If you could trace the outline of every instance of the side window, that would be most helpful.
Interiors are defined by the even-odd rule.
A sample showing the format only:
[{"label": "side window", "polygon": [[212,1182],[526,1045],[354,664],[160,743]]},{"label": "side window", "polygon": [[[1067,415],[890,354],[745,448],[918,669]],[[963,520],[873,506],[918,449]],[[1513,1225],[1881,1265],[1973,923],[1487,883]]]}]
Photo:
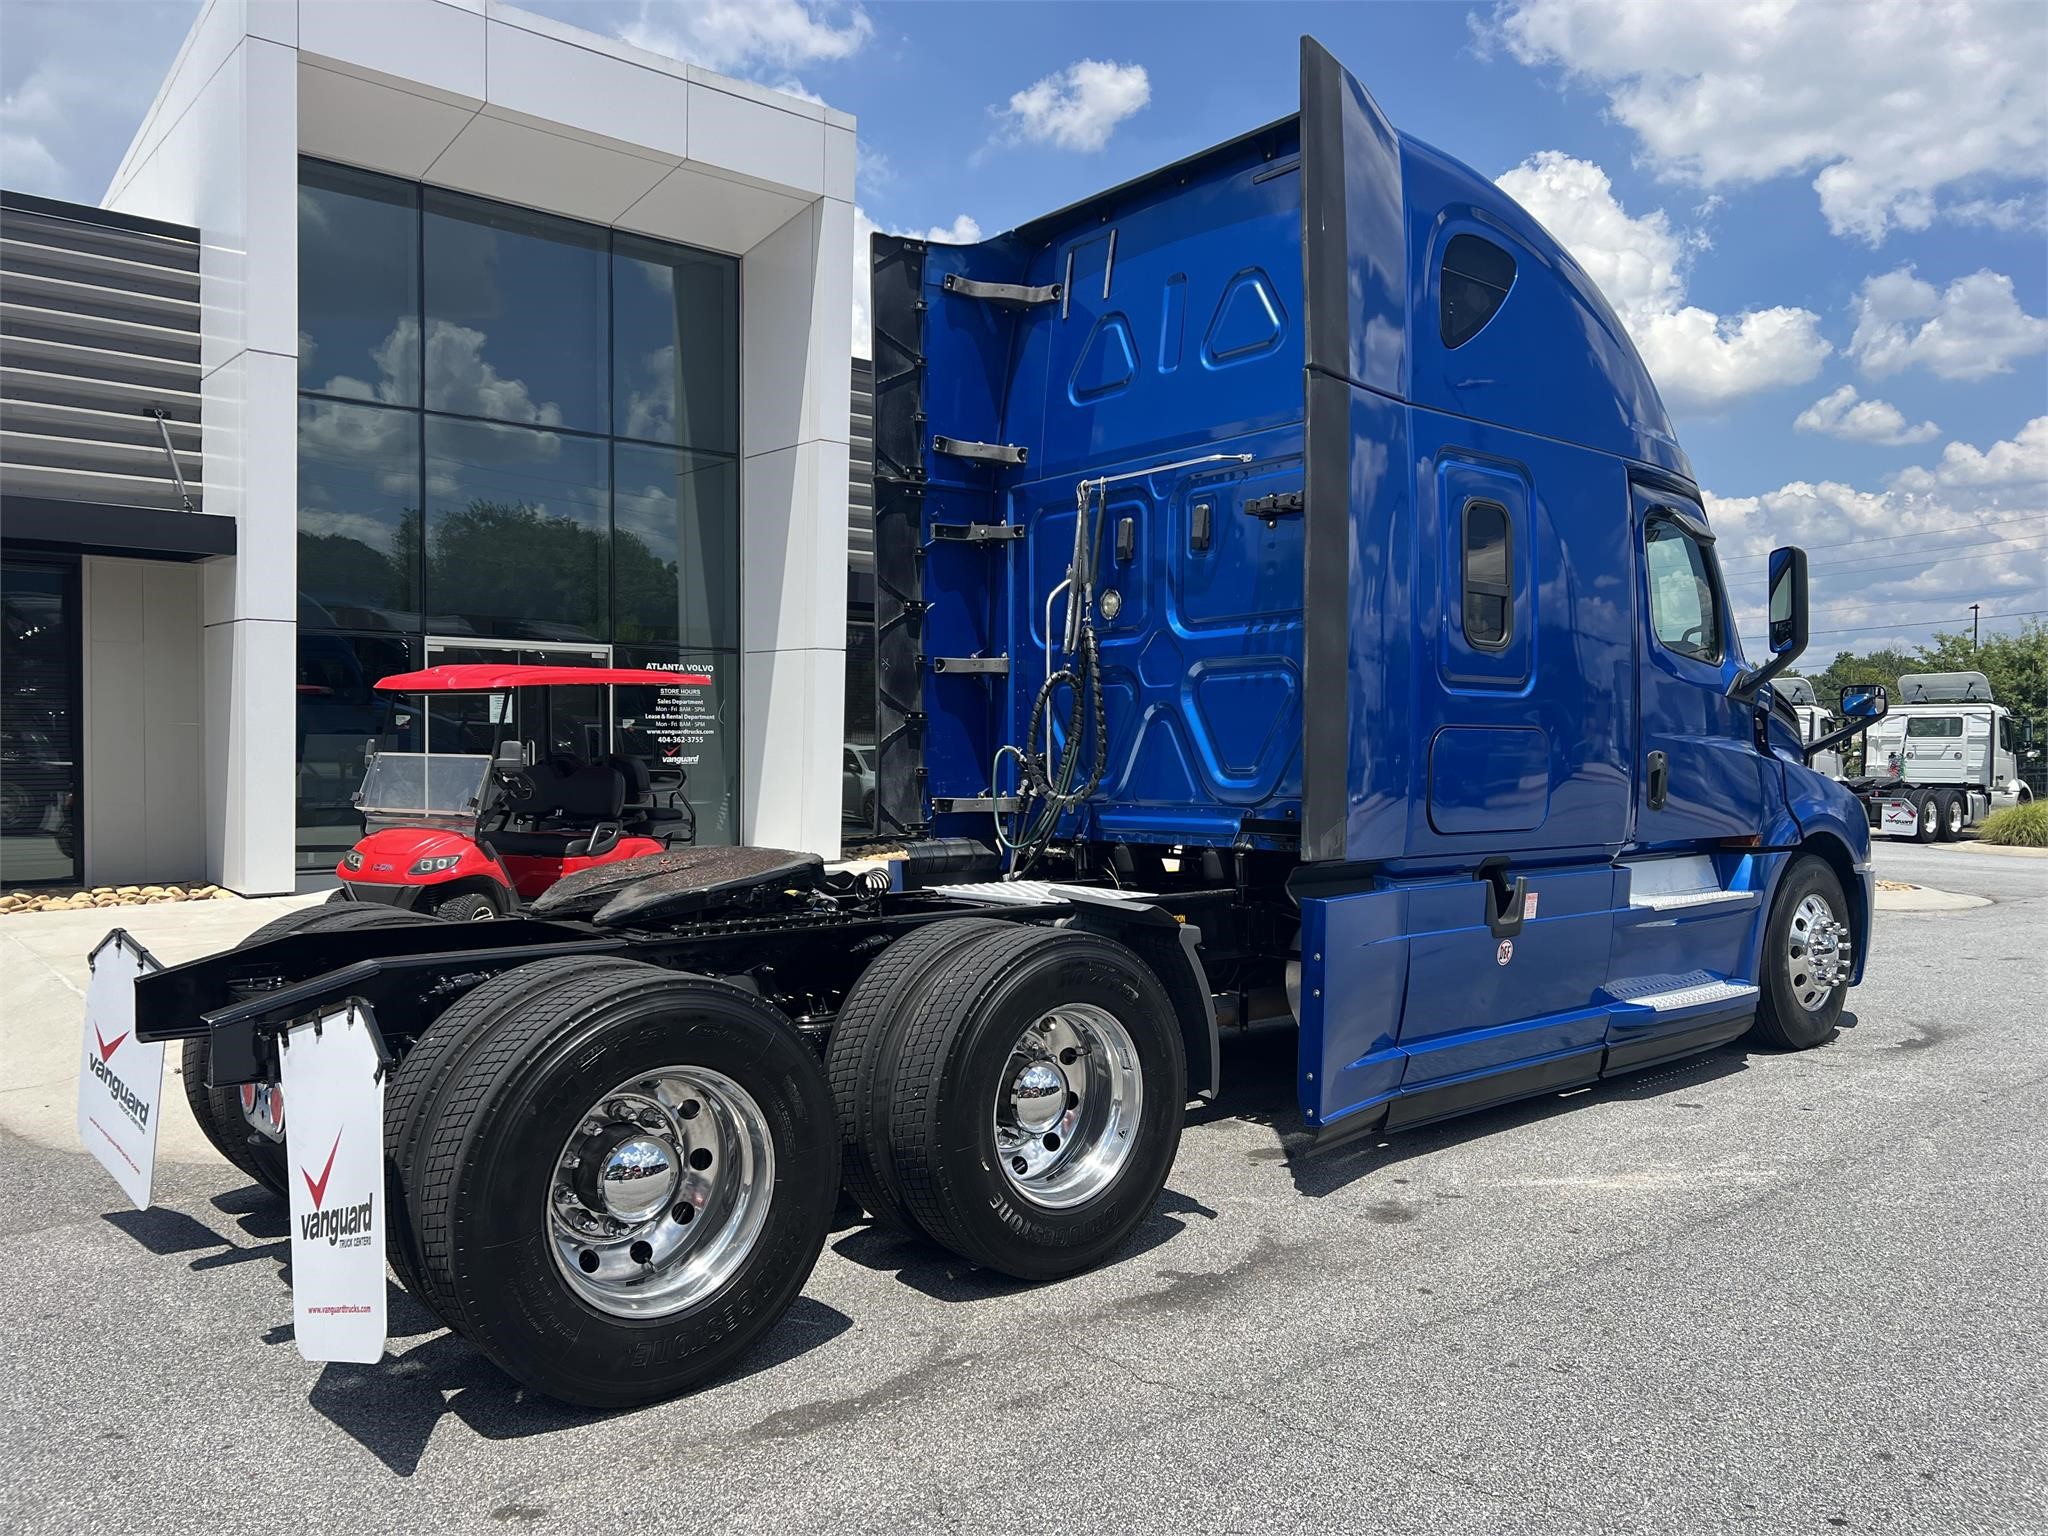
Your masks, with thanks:
[{"label": "side window", "polygon": [[1720,605],[1709,554],[1703,543],[1673,517],[1653,516],[1645,524],[1645,562],[1652,627],[1658,641],[1670,652],[1717,665],[1723,656]]},{"label": "side window", "polygon": [[1960,737],[1963,733],[1963,724],[1961,716],[1922,716],[1910,718],[1907,722],[1907,737],[1916,739]]},{"label": "side window", "polygon": [[1458,234],[1447,243],[1439,279],[1441,339],[1446,347],[1456,349],[1477,334],[1501,307],[1513,283],[1516,267],[1512,254],[1476,234]]},{"label": "side window", "polygon": [[1506,509],[1494,502],[1475,500],[1465,503],[1462,542],[1462,613],[1465,638],[1475,649],[1497,651],[1506,647],[1512,630],[1512,562],[1510,522]]},{"label": "side window", "polygon": [[1997,742],[1999,750],[2009,753],[2014,750],[2011,717],[2005,716],[1999,718]]}]

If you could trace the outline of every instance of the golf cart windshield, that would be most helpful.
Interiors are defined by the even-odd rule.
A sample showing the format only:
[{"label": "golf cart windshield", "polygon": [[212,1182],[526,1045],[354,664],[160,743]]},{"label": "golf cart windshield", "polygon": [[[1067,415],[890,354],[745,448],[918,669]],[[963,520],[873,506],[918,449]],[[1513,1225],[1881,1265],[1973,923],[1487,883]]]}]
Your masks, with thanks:
[{"label": "golf cart windshield", "polygon": [[492,759],[484,754],[381,752],[368,762],[356,803],[361,810],[386,815],[441,816],[470,816],[478,809]]}]

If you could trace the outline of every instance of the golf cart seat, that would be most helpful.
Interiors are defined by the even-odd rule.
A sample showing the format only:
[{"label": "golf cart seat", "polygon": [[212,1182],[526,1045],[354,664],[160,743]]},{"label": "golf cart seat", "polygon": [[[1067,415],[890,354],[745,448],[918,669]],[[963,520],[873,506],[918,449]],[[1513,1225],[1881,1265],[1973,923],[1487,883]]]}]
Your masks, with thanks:
[{"label": "golf cart seat", "polygon": [[640,758],[614,754],[606,761],[620,773],[625,783],[625,794],[621,817],[630,833],[660,838],[689,821],[689,812],[678,806],[657,801],[648,767]]},{"label": "golf cart seat", "polygon": [[542,857],[577,857],[591,853],[593,840],[609,830],[609,842],[616,842],[626,791],[626,777],[611,763],[578,763],[568,759],[554,759],[507,776],[515,783],[522,778],[532,793],[511,803],[515,817],[529,824],[522,828],[506,827],[486,834],[487,841],[498,853]]}]

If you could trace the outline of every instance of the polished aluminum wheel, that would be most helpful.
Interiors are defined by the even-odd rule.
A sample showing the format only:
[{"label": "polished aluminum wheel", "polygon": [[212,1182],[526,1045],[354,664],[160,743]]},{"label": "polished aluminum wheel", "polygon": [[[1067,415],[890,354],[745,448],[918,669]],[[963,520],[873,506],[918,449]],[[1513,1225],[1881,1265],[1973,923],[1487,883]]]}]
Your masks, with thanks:
[{"label": "polished aluminum wheel", "polygon": [[765,1223],[774,1185],[774,1151],[766,1117],[746,1089],[722,1074],[694,1066],[673,1066],[633,1077],[600,1098],[584,1115],[559,1154],[543,1217],[556,1263],[573,1291],[600,1311],[625,1318],[669,1317],[685,1311],[718,1291],[749,1254]]},{"label": "polished aluminum wheel", "polygon": [[1026,1201],[1051,1209],[1073,1208],[1113,1184],[1135,1148],[1143,1105],[1143,1080],[1132,1038],[1116,1016],[1094,1005],[1071,1005],[1051,1010],[1034,1021],[1014,1044],[996,1092],[993,1117],[997,1163],[1013,1190]]},{"label": "polished aluminum wheel", "polygon": [[1850,974],[1851,946],[1848,927],[1837,920],[1829,903],[1819,893],[1809,893],[1794,911],[1788,931],[1785,962],[1793,996],[1807,1012],[1819,1011]]}]

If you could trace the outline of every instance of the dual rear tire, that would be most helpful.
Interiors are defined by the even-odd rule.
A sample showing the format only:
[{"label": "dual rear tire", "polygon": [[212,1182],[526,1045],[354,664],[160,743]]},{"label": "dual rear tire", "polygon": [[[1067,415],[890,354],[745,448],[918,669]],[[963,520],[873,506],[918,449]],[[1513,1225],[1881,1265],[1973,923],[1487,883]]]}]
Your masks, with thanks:
[{"label": "dual rear tire", "polygon": [[835,1100],[847,1191],[882,1224],[924,1236],[987,1268],[1031,1282],[1063,1277],[1098,1265],[1123,1244],[1150,1213],[1176,1155],[1186,1095],[1185,1052],[1173,1008],[1154,973],[1125,945],[1093,933],[981,919],[932,924],[893,944],[851,988],[835,1025],[826,1064]]},{"label": "dual rear tire", "polygon": [[820,1253],[837,1199],[838,1163],[831,1096],[813,1050],[774,1006],[730,983],[617,958],[571,957],[521,965],[479,985],[439,1016],[404,1058],[386,1094],[387,1253],[404,1286],[517,1380],[562,1401],[595,1408],[623,1408],[677,1394],[724,1370],[774,1325],[798,1296]]}]

